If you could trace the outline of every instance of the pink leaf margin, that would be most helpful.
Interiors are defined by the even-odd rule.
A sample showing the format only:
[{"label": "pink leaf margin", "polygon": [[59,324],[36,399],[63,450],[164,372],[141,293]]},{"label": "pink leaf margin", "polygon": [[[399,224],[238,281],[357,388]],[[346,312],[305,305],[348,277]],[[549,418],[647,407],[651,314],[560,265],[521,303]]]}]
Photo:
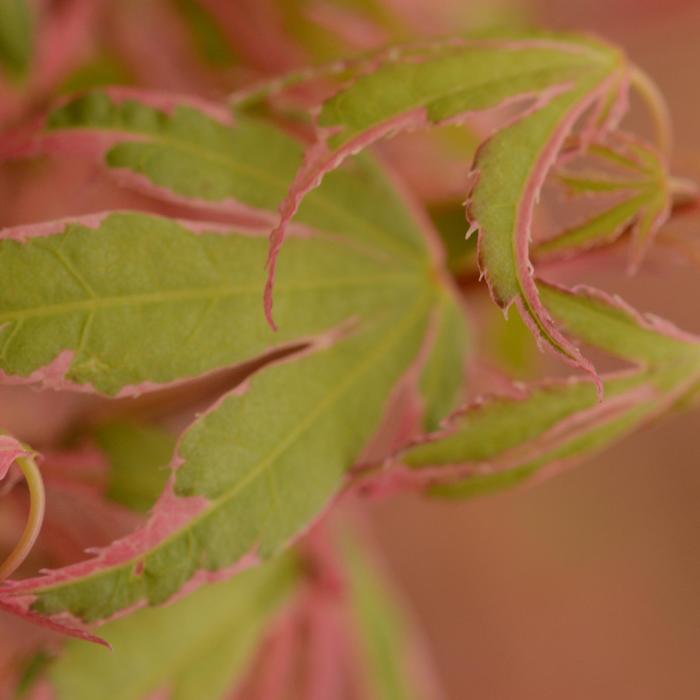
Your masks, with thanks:
[{"label": "pink leaf margin", "polygon": [[[201,496],[178,497],[174,490],[176,472],[183,462],[179,452],[181,437],[171,467],[171,475],[163,493],[154,506],[146,523],[136,531],[103,548],[87,550],[93,558],[59,569],[42,571],[39,576],[19,581],[15,580],[0,583],[0,605],[7,611],[70,635],[94,641],[98,640],[81,630],[81,622],[67,613],[49,616],[40,615],[32,610],[38,591],[99,574],[107,569],[137,562],[150,551],[168,539],[208,508],[209,500]],[[255,548],[232,565],[215,571],[199,570],[167,603],[175,602],[205,584],[228,579],[240,572],[262,562]],[[306,346],[298,353],[276,360],[276,364],[295,361],[301,356],[331,347],[352,332],[355,324],[348,321],[329,332],[308,340]],[[229,395],[246,393],[250,380],[246,381],[220,398],[194,420],[199,420],[215,410]],[[119,611],[109,618],[97,621],[96,624],[103,624],[147,606],[148,602],[142,599],[129,608]],[[324,517],[341,494],[337,494],[315,518],[314,522]],[[303,536],[313,525],[313,521],[294,536],[294,540]]]},{"label": "pink leaf margin", "polygon": [[[506,398],[524,402],[536,390],[549,387],[555,388],[586,380],[576,377],[566,379],[544,381],[527,388],[514,384],[510,393],[489,394],[480,396],[453,414],[441,430],[423,436],[395,454],[378,467],[363,474],[358,472],[353,489],[358,496],[381,499],[406,491],[420,493],[434,486],[454,484],[476,475],[493,475],[513,469],[545,452],[555,448],[565,442],[585,433],[596,426],[620,416],[641,402],[657,398],[657,393],[649,386],[638,387],[617,397],[600,402],[588,409],[575,413],[547,430],[536,439],[525,445],[519,445],[490,460],[437,465],[433,467],[409,468],[402,464],[402,455],[411,448],[449,437],[458,428],[460,421],[486,408],[493,402]],[[628,371],[604,376],[606,380],[628,376],[637,372]]]}]

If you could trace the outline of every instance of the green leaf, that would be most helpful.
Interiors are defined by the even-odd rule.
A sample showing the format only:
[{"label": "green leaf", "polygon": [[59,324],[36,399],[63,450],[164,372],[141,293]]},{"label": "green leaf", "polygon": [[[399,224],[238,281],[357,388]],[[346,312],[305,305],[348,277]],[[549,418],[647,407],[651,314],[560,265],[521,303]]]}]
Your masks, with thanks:
[{"label": "green leaf", "polygon": [[560,182],[566,187],[570,194],[577,195],[604,193],[626,192],[638,188],[641,184],[649,185],[654,183],[637,179],[626,179],[615,177],[605,172],[579,173],[560,172],[557,177]]},{"label": "green leaf", "polygon": [[116,422],[99,426],[92,434],[101,450],[107,455],[111,467],[106,495],[110,499],[134,510],[146,511],[154,504],[164,488],[169,475],[168,466],[171,461],[175,446],[175,440],[173,436],[161,429],[129,422]]},{"label": "green leaf", "polygon": [[459,298],[450,290],[444,289],[439,297],[434,318],[433,339],[431,351],[422,370],[420,378],[420,388],[424,398],[423,428],[427,431],[435,430],[440,424],[457,406],[464,398],[464,379],[470,341],[466,312]]},{"label": "green leaf", "polygon": [[618,49],[591,39],[567,35],[534,34],[527,36],[455,40],[399,49],[379,57],[373,71],[362,65],[358,76],[321,106],[316,140],[280,208],[280,223],[271,233],[266,309],[270,321],[276,261],[288,226],[306,195],[350,154],[399,131],[461,120],[469,113],[502,105],[507,101],[535,100],[533,105],[491,137],[478,149],[467,205],[473,229],[479,229],[479,262],[495,301],[505,309],[515,301],[533,329],[571,364],[587,370],[597,379],[594,368],[555,326],[538,299],[528,252],[533,209],[544,179],[580,118],[589,110],[600,108],[586,130],[587,136],[608,130],[619,115],[627,88],[628,64]]},{"label": "green leaf", "polygon": [[[48,115],[45,128],[48,136],[69,138],[78,145],[94,134],[115,139],[103,155],[107,167],[143,176],[154,185],[181,197],[208,202],[240,201],[254,208],[273,209],[283,195],[294,168],[299,147],[293,140],[274,127],[255,121],[240,119],[235,128],[224,122],[220,109],[217,119],[186,103],[176,104],[169,112],[160,108],[156,100],[121,98],[122,93],[116,90],[109,92],[98,91],[75,98]],[[41,148],[50,148],[51,140],[47,139]],[[123,178],[124,185],[131,181]]]},{"label": "green leaf", "polygon": [[[15,155],[70,150],[80,153],[93,153],[106,168],[118,177],[121,184],[134,187],[156,197],[241,216],[259,216],[268,221],[286,193],[303,158],[303,146],[280,129],[262,120],[238,115],[232,125],[230,117],[217,106],[131,90],[124,92],[114,90],[93,92],[73,99],[50,113],[42,130]],[[360,156],[330,178],[302,206],[297,220],[302,223],[389,251],[394,255],[409,259],[426,254],[423,232],[405,206],[405,202],[380,167],[369,156]]]},{"label": "green leaf", "polygon": [[423,470],[436,495],[465,497],[510,486],[532,476],[544,468],[588,456],[651,419],[670,410],[694,393],[700,381],[700,341],[664,323],[642,317],[621,302],[594,291],[583,289],[575,293],[540,283],[540,293],[550,312],[569,332],[607,352],[637,364],[637,369],[605,376],[606,401],[598,404],[593,386],[580,380],[556,381],[517,388],[512,395],[487,397],[455,415],[445,430],[406,452],[401,459],[410,469]]},{"label": "green leaf", "polygon": [[502,369],[508,376],[518,380],[527,380],[536,376],[542,357],[529,329],[519,314],[511,314],[506,317],[494,308],[489,315],[484,339],[486,351],[496,367]]},{"label": "green leaf", "polygon": [[[185,104],[176,105],[170,113],[133,99],[116,100],[104,92],[94,92],[77,98],[52,113],[47,120],[46,129],[49,134],[73,136],[76,142],[92,134],[113,135],[116,142],[108,148],[104,156],[106,166],[142,176],[155,185],[183,198],[208,202],[240,202],[257,209],[272,210],[284,193],[288,180],[287,171],[293,169],[298,148],[293,140],[274,127],[248,120],[240,120],[234,128],[209,116],[202,111]],[[130,180],[123,178],[124,185]]]},{"label": "green leaf", "polygon": [[572,364],[595,374],[592,366],[558,330],[549,318],[538,297],[527,253],[534,202],[554,157],[574,123],[590,105],[610,88],[606,86],[615,68],[610,64],[600,73],[595,72],[580,81],[579,86],[553,99],[550,103],[527,118],[496,134],[481,151],[476,162],[478,180],[472,192],[468,208],[473,224],[479,228],[479,262],[495,301],[505,309],[516,300],[524,316],[529,319],[532,326],[551,346]]},{"label": "green leaf", "polygon": [[182,17],[198,52],[209,64],[215,67],[229,67],[238,62],[233,50],[220,26],[207,8],[197,0],[172,0],[173,5]]},{"label": "green leaf", "polygon": [[591,149],[591,155],[624,171],[624,177],[605,172],[581,173],[562,173],[559,178],[572,193],[592,195],[603,193],[618,193],[617,201],[582,224],[576,225],[537,245],[534,252],[538,258],[565,254],[571,255],[584,250],[614,242],[627,229],[633,226],[634,232],[632,263],[636,266],[651,243],[654,235],[667,219],[671,208],[670,176],[665,160],[652,146],[628,136],[618,135],[619,144],[615,146],[597,146]]},{"label": "green leaf", "polygon": [[546,475],[545,469],[555,467],[552,473],[586,457],[590,457],[638,428],[653,417],[654,411],[650,405],[637,405],[597,425],[589,427],[586,431],[561,442],[554,447],[544,450],[538,455],[531,454],[529,458],[522,459],[505,469],[473,475],[463,481],[454,483],[438,483],[431,488],[430,492],[432,496],[462,499],[484,495],[516,486],[534,477],[540,472]]},{"label": "green leaf", "polygon": [[535,249],[535,254],[538,258],[562,253],[570,254],[596,246],[605,245],[613,242],[634,222],[642,208],[648,199],[648,195],[644,193],[625,200],[607,209],[584,222],[565,231],[552,238],[537,245]]},{"label": "green leaf", "polygon": [[463,202],[453,201],[430,206],[428,211],[443,244],[447,259],[447,266],[453,276],[459,279],[478,275],[477,262],[477,242],[475,237],[465,238],[465,214]]},{"label": "green leaf", "polygon": [[[409,451],[401,460],[414,469],[446,468],[455,473],[444,479],[436,470],[436,484],[430,491],[435,495],[471,496],[517,483],[538,469],[556,460],[560,455],[560,444],[569,447],[569,439],[575,440],[582,456],[585,452],[576,432],[556,434],[557,428],[576,416],[595,409],[597,405],[595,389],[589,382],[557,383],[534,386],[528,391],[512,397],[502,396],[487,397],[482,404],[476,404],[455,420],[445,435]],[[605,380],[606,402],[612,402],[646,386],[648,378],[644,372],[627,377]],[[547,433],[554,433],[553,439],[549,441]],[[588,447],[597,447],[593,440]],[[598,427],[594,423],[591,432]]]},{"label": "green leaf", "polygon": [[[66,612],[84,621],[98,621],[140,606],[165,602],[187,583],[193,588],[208,580],[232,575],[240,566],[277,554],[324,509],[381,426],[394,389],[416,364],[443,292],[419,223],[384,173],[369,158],[360,158],[334,174],[307,204],[305,226],[293,239],[280,276],[280,288],[289,290],[288,313],[280,306],[281,332],[272,334],[253,299],[262,287],[264,241],[253,231],[214,230],[142,214],[106,214],[78,222],[6,232],[0,244],[0,263],[17,271],[18,286],[6,291],[0,307],[0,360],[6,373],[63,387],[94,388],[110,395],[136,393],[251,359],[282,345],[293,353],[279,364],[269,365],[198,418],[182,436],[173,463],[177,469],[143,529],[99,552],[94,559],[31,580],[9,584],[0,595],[56,620]],[[455,365],[464,342],[459,320],[449,314],[437,322],[437,351]],[[446,413],[460,386],[435,380],[433,367],[422,387],[425,403],[435,415]],[[107,120],[113,117],[111,104],[98,101],[97,113],[107,104]],[[272,152],[264,155],[272,165],[280,160]],[[133,114],[148,114],[132,104]],[[284,172],[270,165],[273,177]]]},{"label": "green leaf", "polygon": [[127,85],[134,83],[135,79],[130,70],[121,57],[105,50],[92,57],[89,61],[82,64],[69,74],[60,85],[59,92],[65,95],[73,95],[106,86]]},{"label": "green leaf", "polygon": [[[0,267],[13,270],[13,284],[3,286],[0,292],[0,367],[5,373],[30,380],[44,377],[58,386],[75,385],[112,395],[137,392],[251,359],[267,350],[293,341],[301,342],[352,318],[360,318],[383,304],[396,302],[422,281],[424,274],[338,236],[318,235],[293,241],[281,278],[280,308],[281,330],[277,335],[267,327],[257,302],[264,283],[265,240],[261,236],[231,232],[201,233],[177,222],[143,214],[111,214],[94,222],[60,224],[58,233],[13,241],[27,231],[7,232],[0,242]],[[49,380],[51,363],[61,365]]]},{"label": "green leaf", "polygon": [[697,337],[679,330],[670,323],[653,317],[640,314],[618,297],[611,297],[594,289],[581,286],[572,291],[541,282],[539,287],[542,298],[550,311],[564,326],[568,332],[583,341],[621,359],[646,367],[673,370],[674,366],[685,372],[697,362],[700,351]]},{"label": "green leaf", "polygon": [[428,686],[425,659],[421,658],[419,644],[411,621],[397,600],[397,596],[378,567],[353,539],[346,538],[343,549],[348,581],[348,593],[354,636],[357,640],[367,686],[368,697],[378,700],[422,700],[436,696]]},{"label": "green leaf", "polygon": [[13,78],[21,78],[27,73],[34,54],[34,20],[33,13],[28,0],[0,0],[0,64]]},{"label": "green leaf", "polygon": [[270,367],[253,378],[246,392],[233,391],[194,423],[180,439],[173,491],[166,491],[143,529],[100,552],[96,558],[39,578],[14,584],[7,594],[27,601],[25,593],[32,590],[32,610],[51,616],[66,611],[85,621],[96,621],[137,605],[164,603],[196,574],[224,574],[251,553],[264,559],[277,553],[322,510],[381,423],[389,393],[414,360],[422,344],[433,300],[431,293],[423,292],[406,308],[404,297],[389,308],[380,309],[346,338],[326,347],[328,340],[305,357]]},{"label": "green leaf", "polygon": [[566,81],[608,72],[611,67],[600,45],[571,36],[553,37],[533,35],[529,37],[472,39],[399,49],[373,73],[359,77],[354,83],[324,103],[319,119],[319,126],[334,130],[329,143],[335,150],[372,129],[414,109],[424,110],[428,123],[440,123],[469,111],[481,110],[498,105],[508,97],[538,92]]},{"label": "green leaf", "polygon": [[92,645],[71,641],[48,671],[47,678],[57,700],[143,700],[159,691],[179,700],[215,700],[228,698],[241,680],[270,622],[293,593],[299,578],[298,564],[293,558],[285,557],[263,567],[244,573],[232,581],[212,585],[165,609],[142,610],[129,617],[103,626],[100,631],[113,647],[111,653]]}]

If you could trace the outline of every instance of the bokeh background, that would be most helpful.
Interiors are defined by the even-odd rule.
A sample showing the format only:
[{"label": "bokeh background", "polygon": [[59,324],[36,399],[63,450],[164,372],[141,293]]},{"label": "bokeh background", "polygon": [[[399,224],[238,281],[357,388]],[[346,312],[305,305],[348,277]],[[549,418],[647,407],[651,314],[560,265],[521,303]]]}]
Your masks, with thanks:
[{"label": "bokeh background", "polygon": [[[689,413],[657,424],[577,468],[541,484],[466,503],[445,503],[404,496],[369,506],[373,534],[405,599],[426,637],[441,682],[449,699],[694,700],[700,696],[700,462],[698,413]],[[700,4],[695,0],[387,0],[383,3],[336,0],[243,0],[210,3],[222,31],[217,41],[202,44],[196,60],[180,19],[197,3],[161,0],[45,1],[37,4],[60,15],[74,5],[82,8],[41,51],[46,76],[20,95],[10,82],[0,83],[0,118],[7,124],[17,123],[61,91],[102,82],[123,82],[218,97],[232,88],[294,66],[401,38],[503,24],[592,31],[620,44],[657,81],[668,99],[675,124],[674,164],[679,174],[700,176],[700,99],[696,91],[700,62]],[[585,281],[622,294],[638,308],[664,315],[686,329],[700,333],[700,286],[697,263],[674,265],[668,256],[656,252],[635,278],[626,277],[620,259],[597,258],[553,271],[561,281]],[[60,177],[57,167],[26,164],[0,170],[1,226],[100,209],[118,195],[88,169],[72,171],[73,180]],[[21,426],[23,437],[45,444],[87,405],[84,397],[66,397],[48,407],[32,392],[4,389],[0,394],[0,424]],[[506,326],[478,292],[470,301],[482,348],[524,378],[561,371],[533,350],[513,359],[503,347],[517,330]],[[439,204],[445,190],[404,163],[411,186],[432,204]],[[426,146],[411,140],[385,147],[398,164]],[[0,617],[0,649],[8,647],[20,623]],[[450,175],[457,194],[469,164],[456,162]],[[670,225],[692,239],[697,219]],[[121,195],[123,204],[141,204],[137,197]],[[145,41],[157,31],[160,42]]]}]

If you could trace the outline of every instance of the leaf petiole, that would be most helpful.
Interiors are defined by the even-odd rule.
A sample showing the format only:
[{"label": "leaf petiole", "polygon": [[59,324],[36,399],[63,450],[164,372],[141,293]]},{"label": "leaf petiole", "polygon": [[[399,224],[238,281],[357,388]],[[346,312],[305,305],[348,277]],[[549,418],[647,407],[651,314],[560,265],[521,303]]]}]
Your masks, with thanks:
[{"label": "leaf petiole", "polygon": [[40,471],[33,456],[24,456],[17,458],[16,462],[26,481],[29,490],[30,504],[28,519],[21,537],[13,550],[0,566],[0,582],[5,580],[19,567],[29,554],[40,532],[43,522],[45,510],[45,490]]},{"label": "leaf petiole", "polygon": [[675,204],[684,204],[697,201],[700,197],[700,188],[696,182],[688,178],[676,177],[669,177],[669,189]]},{"label": "leaf petiole", "polygon": [[647,73],[637,66],[632,66],[630,76],[631,84],[646,104],[648,108],[655,127],[659,149],[666,157],[671,153],[673,137],[670,114],[666,100],[656,84]]}]

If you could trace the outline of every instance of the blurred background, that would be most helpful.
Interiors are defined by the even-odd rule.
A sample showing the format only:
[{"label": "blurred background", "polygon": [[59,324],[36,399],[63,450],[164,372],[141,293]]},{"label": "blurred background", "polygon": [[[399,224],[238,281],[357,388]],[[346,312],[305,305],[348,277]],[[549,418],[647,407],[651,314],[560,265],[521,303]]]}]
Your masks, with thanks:
[{"label": "blurred background", "polygon": [[[692,412],[655,425],[586,464],[546,482],[468,503],[445,503],[405,496],[369,506],[372,530],[393,576],[426,637],[448,699],[520,700],[558,698],[577,699],[692,700],[700,696],[700,452],[697,441],[700,417]],[[659,83],[668,100],[675,125],[674,166],[678,174],[700,177],[700,99],[695,91],[700,61],[700,4],[695,0],[258,0],[94,0],[38,1],[35,7],[44,27],[34,48],[35,69],[26,74],[22,57],[12,59],[0,84],[0,120],[12,127],[59,94],[97,84],[123,83],[216,97],[287,69],[420,35],[452,33],[491,26],[538,26],[595,32],[617,43]],[[106,204],[143,205],[136,195],[117,194],[87,166],[25,163],[0,169],[1,226],[102,209]],[[619,293],[638,308],[668,317],[686,330],[700,332],[700,288],[697,264],[673,265],[668,255],[653,255],[634,279],[624,275],[624,260],[603,256],[552,270],[550,276],[565,282],[587,282]],[[469,166],[470,139],[447,132],[426,144],[420,134],[382,147],[416,193],[436,215],[458,202]],[[517,323],[506,324],[479,291],[469,298],[481,349],[505,369],[524,379],[562,371],[525,342]],[[41,445],[49,442],[89,400],[82,397],[60,397],[49,405],[34,392],[5,389],[0,394],[0,424]],[[0,649],[7,648],[20,623],[0,617]],[[444,177],[414,165],[428,149]],[[698,223],[692,220],[670,224],[691,237]],[[646,128],[643,112],[632,120]]]}]

